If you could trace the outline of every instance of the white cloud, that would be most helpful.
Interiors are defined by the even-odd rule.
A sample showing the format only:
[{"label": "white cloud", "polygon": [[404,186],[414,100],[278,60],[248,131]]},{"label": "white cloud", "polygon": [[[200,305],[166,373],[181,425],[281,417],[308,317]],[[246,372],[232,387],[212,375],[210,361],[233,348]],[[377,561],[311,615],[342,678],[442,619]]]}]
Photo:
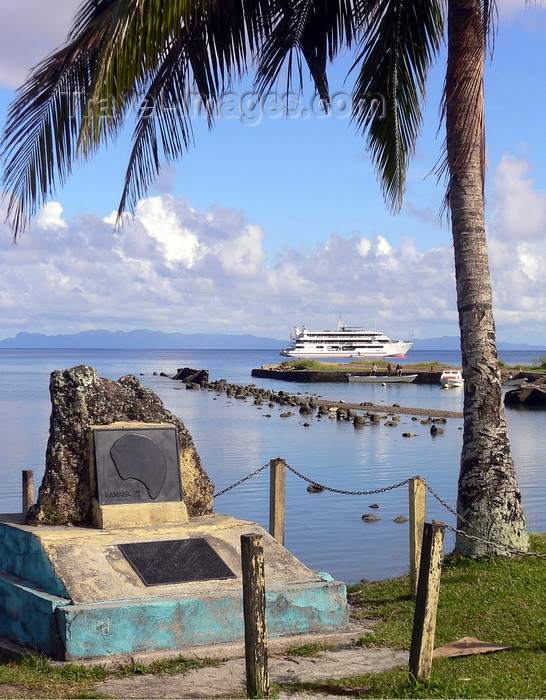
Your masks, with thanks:
[{"label": "white cloud", "polygon": [[149,235],[156,239],[162,248],[166,262],[170,266],[181,261],[188,269],[194,265],[199,256],[199,240],[195,232],[188,229],[180,223],[173,205],[173,198],[169,195],[164,195],[141,200],[138,204],[136,209],[137,219],[144,227]]},{"label": "white cloud", "polygon": [[47,230],[50,229],[67,229],[67,223],[62,218],[63,208],[60,203],[53,201],[50,202],[46,203],[39,213],[36,220],[37,225],[42,228]]},{"label": "white cloud", "polygon": [[[113,234],[111,224],[91,214],[60,220],[60,205],[49,207],[46,219],[35,223],[14,247],[8,227],[0,228],[0,264],[4,273],[0,279],[1,337],[13,336],[17,331],[63,333],[92,328],[127,330],[144,327],[166,331],[239,333],[247,332],[283,338],[294,323],[330,327],[339,311],[350,325],[375,324],[390,335],[424,337],[457,334],[453,256],[450,246],[422,251],[411,237],[405,237],[397,247],[382,236],[368,238],[356,232],[350,238],[335,234],[313,247],[285,248],[270,262],[264,252],[265,231],[258,225],[249,223],[242,213],[215,206],[206,211],[195,210],[185,199],[160,196],[141,201],[134,219],[128,219],[120,230]],[[503,325],[512,334],[516,317],[519,328],[528,327],[527,342],[538,342],[540,308],[544,314],[544,285],[538,240],[513,242],[496,238],[491,234],[497,328],[501,338]],[[48,224],[62,221],[64,228]]]},{"label": "white cloud", "polygon": [[504,154],[493,177],[494,188],[493,197],[495,211],[488,226],[489,250],[489,260],[493,283],[495,316],[498,329],[504,329],[505,339],[517,342],[527,333],[538,344],[544,344],[546,335],[546,279],[543,273],[546,265],[546,193],[537,191],[533,180],[529,177],[532,167],[528,161],[516,158],[511,154]]},{"label": "white cloud", "polygon": [[26,79],[29,70],[49,54],[64,43],[81,0],[1,0],[0,7],[0,85],[10,88],[16,88]]},{"label": "white cloud", "polygon": [[532,167],[530,163],[509,153],[504,153],[494,175],[494,182],[495,192],[493,202],[495,212],[493,223],[497,237],[506,240],[535,240],[543,237],[546,230],[546,193],[534,190],[535,182],[529,177]]},{"label": "white cloud", "polygon": [[501,21],[512,21],[519,20],[527,24],[531,30],[532,28],[531,22],[538,16],[545,16],[543,11],[545,8],[539,3],[526,2],[523,0],[497,0],[496,4]]}]

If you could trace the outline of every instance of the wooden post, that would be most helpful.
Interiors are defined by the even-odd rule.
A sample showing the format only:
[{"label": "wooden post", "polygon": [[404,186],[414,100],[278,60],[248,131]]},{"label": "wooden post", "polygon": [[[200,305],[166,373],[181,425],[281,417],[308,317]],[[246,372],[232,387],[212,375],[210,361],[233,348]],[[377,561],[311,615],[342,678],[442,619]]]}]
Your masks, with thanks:
[{"label": "wooden post", "polygon": [[421,681],[427,680],[431,674],[440,581],[445,525],[433,522],[424,524],[422,550],[410,652],[409,667],[410,673],[416,680]]},{"label": "wooden post", "polygon": [[423,529],[426,517],[426,494],[425,485],[422,479],[418,478],[413,478],[409,480],[409,509],[410,555],[410,594],[415,597],[417,590],[423,533]]},{"label": "wooden post", "polygon": [[32,470],[22,470],[22,508],[23,516],[26,516],[29,509],[34,503],[34,474]]},{"label": "wooden post", "polygon": [[263,547],[263,536],[258,534],[241,535],[242,578],[243,588],[243,604],[245,636],[246,682],[248,697],[253,698],[263,698],[269,696],[269,681],[265,592],[264,558]]},{"label": "wooden post", "polygon": [[285,517],[285,487],[286,465],[284,460],[279,458],[270,460],[270,498],[269,521],[269,533],[282,545],[284,545]]}]

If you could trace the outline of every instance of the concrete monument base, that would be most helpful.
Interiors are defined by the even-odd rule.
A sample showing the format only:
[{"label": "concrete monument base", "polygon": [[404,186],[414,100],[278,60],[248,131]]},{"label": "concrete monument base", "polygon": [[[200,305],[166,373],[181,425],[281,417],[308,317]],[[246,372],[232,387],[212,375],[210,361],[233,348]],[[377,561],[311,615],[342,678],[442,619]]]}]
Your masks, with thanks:
[{"label": "concrete monument base", "polygon": [[[181,525],[129,527],[110,530],[61,526],[26,526],[21,515],[0,515],[0,635],[59,659],[70,660],[97,658],[118,654],[166,651],[208,644],[244,641],[240,548],[240,535],[258,533],[263,535],[265,568],[268,634],[272,637],[349,629],[349,620],[345,586],[324,573],[313,573],[257,524],[218,514],[192,518]],[[163,582],[173,567],[156,556],[170,547],[188,544],[187,540],[204,541],[207,554],[188,562],[188,568],[199,569],[202,558],[220,561],[220,569],[212,569],[208,579],[169,583]],[[135,548],[144,559],[141,570],[127,555],[128,546],[141,545]]]}]

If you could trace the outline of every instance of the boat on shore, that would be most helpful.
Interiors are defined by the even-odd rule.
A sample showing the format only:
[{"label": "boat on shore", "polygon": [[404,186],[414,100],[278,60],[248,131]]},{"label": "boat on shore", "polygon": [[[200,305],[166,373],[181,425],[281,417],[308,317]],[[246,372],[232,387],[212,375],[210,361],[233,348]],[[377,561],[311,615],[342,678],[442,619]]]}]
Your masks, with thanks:
[{"label": "boat on shore", "polygon": [[447,388],[464,387],[464,380],[462,374],[462,370],[458,369],[447,369],[442,372],[440,383],[443,388]]},{"label": "boat on shore", "polygon": [[350,327],[344,324],[338,315],[337,330],[310,331],[306,326],[294,326],[294,334],[291,334],[291,345],[280,352],[281,355],[300,359],[311,359],[323,357],[344,358],[360,357],[369,358],[404,357],[414,343],[409,341],[393,340],[381,332],[367,329],[362,327]]},{"label": "boat on shore", "polygon": [[385,383],[412,383],[416,378],[418,374],[396,375],[357,375],[347,374],[346,376],[348,382],[352,382],[377,383],[381,384]]}]

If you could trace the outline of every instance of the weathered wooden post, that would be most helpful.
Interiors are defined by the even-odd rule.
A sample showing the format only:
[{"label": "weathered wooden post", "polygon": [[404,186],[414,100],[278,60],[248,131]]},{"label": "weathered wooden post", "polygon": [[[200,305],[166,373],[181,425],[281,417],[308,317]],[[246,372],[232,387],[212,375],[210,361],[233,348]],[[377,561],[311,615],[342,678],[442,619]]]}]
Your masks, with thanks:
[{"label": "weathered wooden post", "polygon": [[424,481],[420,478],[416,477],[409,480],[409,509],[410,555],[410,595],[415,596],[417,592],[417,588],[422,545],[423,529],[426,517],[426,493]]},{"label": "weathered wooden post", "polygon": [[23,516],[26,516],[29,509],[34,503],[34,474],[32,470],[22,470],[22,508]]},{"label": "weathered wooden post", "polygon": [[440,581],[445,526],[440,523],[433,522],[424,525],[420,567],[410,652],[409,667],[410,673],[416,680],[421,681],[427,680],[431,675]]},{"label": "weathered wooden post", "polygon": [[282,545],[284,545],[285,517],[285,488],[286,464],[284,460],[279,458],[270,460],[270,497],[269,520],[269,533]]},{"label": "weathered wooden post", "polygon": [[243,604],[245,636],[246,682],[248,697],[253,698],[269,697],[269,680],[265,591],[263,536],[258,534],[241,535],[242,578],[243,588]]}]

